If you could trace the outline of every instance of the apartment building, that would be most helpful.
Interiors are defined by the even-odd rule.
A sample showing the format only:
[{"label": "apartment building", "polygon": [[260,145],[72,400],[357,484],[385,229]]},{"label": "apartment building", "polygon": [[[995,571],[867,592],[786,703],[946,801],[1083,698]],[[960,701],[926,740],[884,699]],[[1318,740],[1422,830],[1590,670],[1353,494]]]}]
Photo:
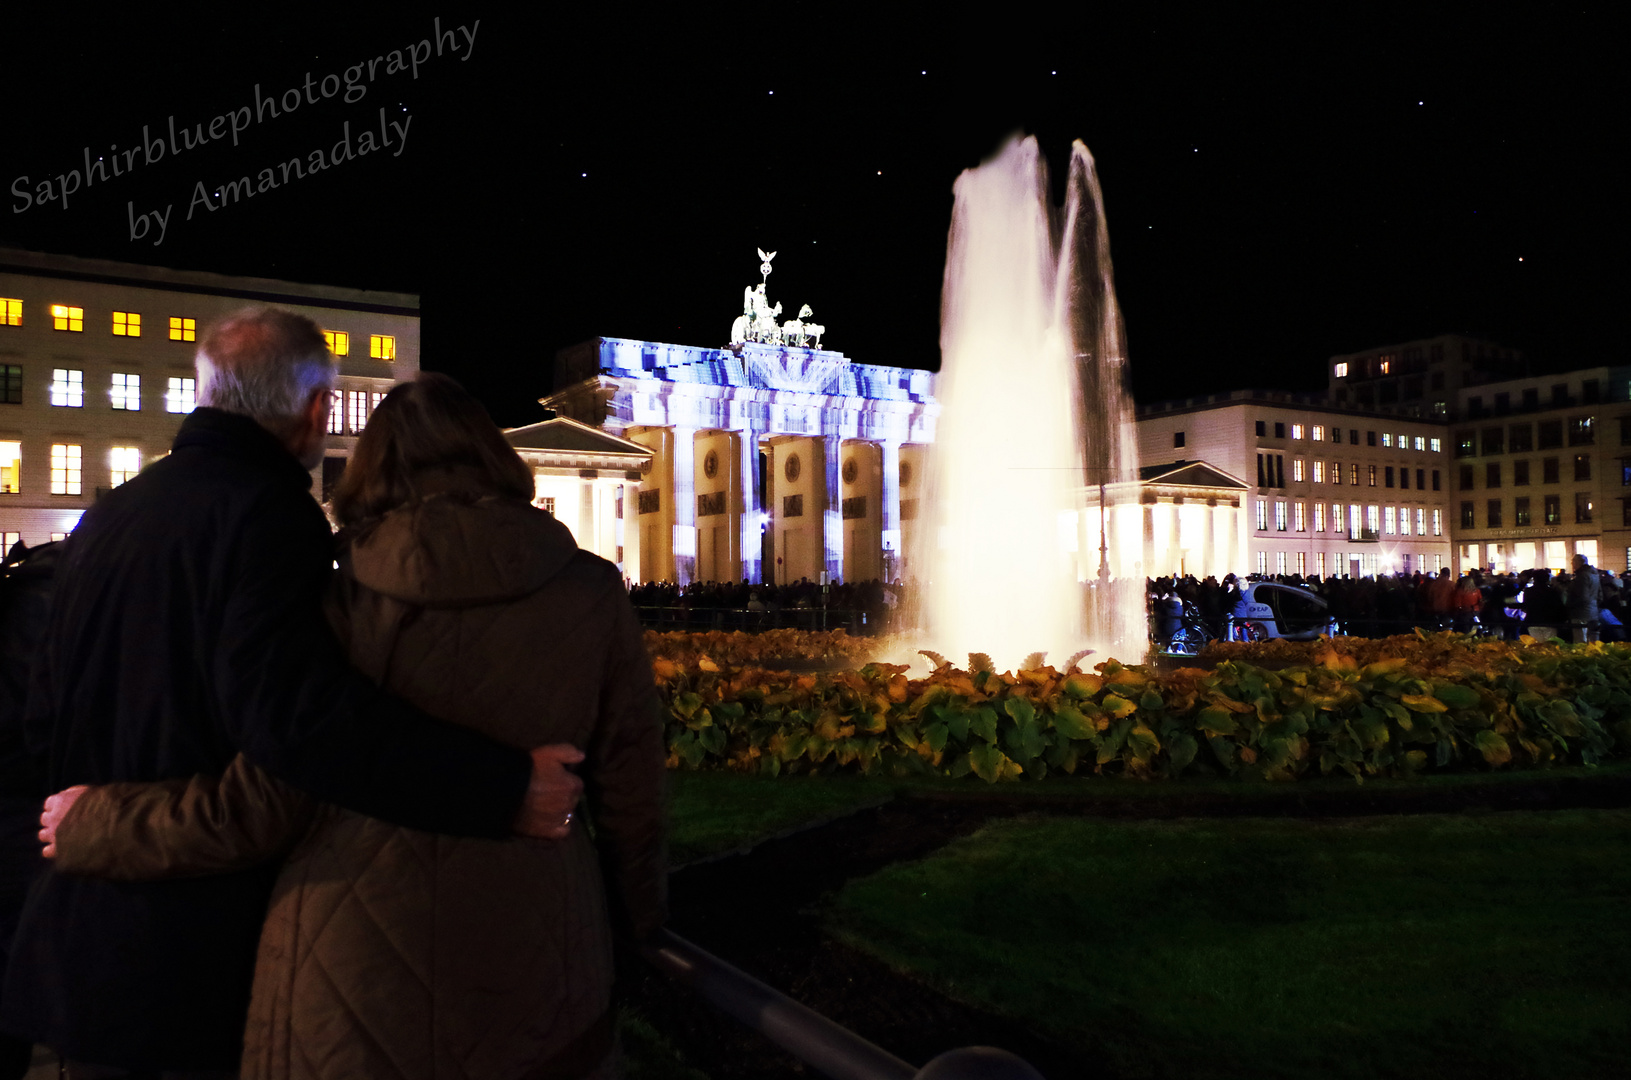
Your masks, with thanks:
[{"label": "apartment building", "polygon": [[340,366],[339,398],[332,413],[325,462],[314,474],[314,493],[322,498],[337,478],[368,415],[392,384],[415,377],[420,363],[420,306],[416,296],[161,268],[0,248],[0,551],[21,539],[32,545],[67,535],[98,495],[133,477],[143,466],[167,453],[184,416],[195,406],[197,389],[192,357],[211,322],[248,305],[271,304],[303,313],[321,325]]},{"label": "apartment building", "polygon": [[1447,419],[1458,394],[1467,387],[1500,379],[1511,379],[1527,373],[1523,353],[1494,342],[1458,334],[1447,334],[1330,357],[1327,365],[1328,383],[1326,398],[1337,407],[1365,410],[1382,409],[1425,418]]},{"label": "apartment building", "polygon": [[1576,553],[1612,570],[1631,569],[1631,367],[1603,366],[1556,375],[1533,376],[1465,388],[1458,392],[1448,436],[1452,453],[1454,530],[1459,567],[1517,571],[1540,567],[1567,569]]},{"label": "apartment building", "polygon": [[1446,424],[1396,411],[1362,411],[1334,406],[1322,396],[1260,390],[1236,391],[1139,406],[1136,413],[1140,460],[1147,471],[1164,462],[1202,462],[1246,485],[1243,512],[1236,516],[1238,564],[1235,573],[1326,575],[1370,575],[1395,572],[1436,571],[1453,560]]}]

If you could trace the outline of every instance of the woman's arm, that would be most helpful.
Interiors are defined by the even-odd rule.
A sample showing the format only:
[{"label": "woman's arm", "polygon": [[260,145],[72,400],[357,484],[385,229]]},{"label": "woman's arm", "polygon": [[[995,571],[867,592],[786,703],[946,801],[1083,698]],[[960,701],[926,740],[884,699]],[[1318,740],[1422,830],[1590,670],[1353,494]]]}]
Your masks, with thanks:
[{"label": "woman's arm", "polygon": [[60,872],[134,881],[200,876],[243,870],[284,856],[308,829],[320,802],[261,771],[239,754],[221,776],[145,783],[116,783],[90,787],[80,794],[57,826],[54,844],[56,865]]}]

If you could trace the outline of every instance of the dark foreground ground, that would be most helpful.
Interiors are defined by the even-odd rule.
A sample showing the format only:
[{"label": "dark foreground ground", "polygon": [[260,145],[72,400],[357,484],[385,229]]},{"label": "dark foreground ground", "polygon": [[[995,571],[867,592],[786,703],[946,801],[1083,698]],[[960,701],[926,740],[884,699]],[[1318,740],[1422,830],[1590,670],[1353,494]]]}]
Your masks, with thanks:
[{"label": "dark foreground ground", "polygon": [[[1618,772],[1434,785],[1311,785],[1301,792],[1278,788],[1257,792],[1145,787],[1135,793],[1095,785],[1073,798],[1065,787],[1047,795],[971,785],[916,792],[811,829],[760,844],[749,852],[685,867],[671,877],[672,927],[693,941],[915,1065],[958,1045],[995,1044],[1020,1054],[1053,1080],[1104,1074],[1091,1052],[1050,1039],[1024,1024],[950,999],[923,983],[828,937],[821,928],[822,902],[848,882],[898,863],[920,859],[995,819],[1035,813],[1115,818],[1274,817],[1344,818],[1390,814],[1465,813],[1631,806],[1631,775]],[[683,1060],[716,1080],[807,1076],[805,1069],[765,1040],[714,1013],[694,996],[651,973],[635,973],[627,1002],[668,1038]]]}]

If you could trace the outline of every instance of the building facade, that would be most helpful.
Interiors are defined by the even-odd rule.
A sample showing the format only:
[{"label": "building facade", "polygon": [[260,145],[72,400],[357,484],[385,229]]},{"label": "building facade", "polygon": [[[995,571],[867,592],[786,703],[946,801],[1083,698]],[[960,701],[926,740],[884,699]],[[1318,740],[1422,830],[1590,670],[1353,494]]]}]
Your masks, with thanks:
[{"label": "building facade", "polygon": [[937,407],[932,396],[933,375],[925,371],[854,363],[833,350],[749,340],[716,349],[598,337],[557,354],[554,393],[541,401],[560,416],[642,448],[649,453],[638,480],[626,479],[609,498],[622,507],[622,570],[633,581],[848,581],[902,577],[917,515],[924,449],[933,439]]},{"label": "building facade", "polygon": [[[1330,406],[1322,397],[1273,391],[1245,390],[1139,406],[1137,416],[1140,459],[1147,477],[1163,462],[1202,462],[1244,486],[1241,511],[1233,516],[1234,540],[1218,548],[1234,555],[1232,566],[1197,558],[1197,565],[1240,573],[1360,576],[1394,572],[1435,571],[1451,564],[1453,554],[1445,424],[1395,412],[1362,412]],[[1154,564],[1163,572],[1175,572],[1176,564],[1171,556]],[[1175,549],[1187,552],[1197,550],[1180,539]],[[1191,535],[1205,535],[1197,525]]]},{"label": "building facade", "polygon": [[0,248],[0,545],[7,549],[20,538],[33,545],[66,535],[97,496],[130,478],[146,464],[168,453],[177,429],[196,401],[195,350],[211,323],[248,305],[270,304],[301,312],[321,325],[340,364],[339,397],[332,412],[325,462],[314,474],[314,493],[323,496],[338,476],[369,413],[393,384],[413,377],[419,369],[420,322],[417,296],[192,272]]},{"label": "building facade", "polygon": [[1459,392],[1449,434],[1452,457],[1455,534],[1459,567],[1517,571],[1540,567],[1568,569],[1576,553],[1614,571],[1631,569],[1631,367],[1598,367],[1556,375],[1536,376],[1469,387]]},{"label": "building facade", "polygon": [[1522,353],[1493,342],[1458,334],[1448,334],[1331,357],[1327,365],[1328,383],[1326,398],[1336,406],[1367,411],[1386,410],[1424,418],[1447,419],[1458,394],[1465,388],[1490,381],[1521,376],[1527,371]]}]

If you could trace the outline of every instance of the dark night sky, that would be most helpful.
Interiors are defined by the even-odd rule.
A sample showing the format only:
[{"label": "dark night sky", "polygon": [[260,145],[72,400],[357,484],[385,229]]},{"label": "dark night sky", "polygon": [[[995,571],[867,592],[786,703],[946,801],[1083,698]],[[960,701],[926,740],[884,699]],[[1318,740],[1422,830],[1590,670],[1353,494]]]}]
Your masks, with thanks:
[{"label": "dark night sky", "polygon": [[[1137,395],[1147,399],[1247,385],[1322,387],[1325,356],[1451,330],[1481,334],[1525,350],[1541,370],[1618,361],[1626,272],[1624,19],[1613,6],[1437,5],[1433,13],[1268,8],[1197,13],[1151,5],[1044,26],[993,4],[984,23],[949,24],[943,16],[835,15],[833,5],[781,4],[771,16],[733,4],[729,21],[674,4],[661,16],[570,14],[450,0],[444,7],[300,19],[286,5],[212,6],[195,18],[130,14],[92,20],[21,9],[7,12],[0,79],[6,134],[0,152],[0,241],[39,250],[423,294],[425,365],[463,378],[506,425],[537,420],[555,349],[597,335],[723,345],[745,286],[758,282],[756,246],[779,252],[768,288],[790,314],[810,302],[834,346],[857,361],[935,367],[940,283],[953,180],[1018,128],[1037,134],[1056,164],[1077,136],[1095,152],[1102,178]],[[82,147],[133,146],[143,127],[190,126],[273,94],[429,37],[436,14],[445,28],[481,19],[469,61],[431,55],[415,80],[384,69],[354,105],[335,97],[246,129],[238,146],[212,143],[21,214],[9,188],[82,166]],[[377,126],[379,109],[412,119],[401,157],[378,153],[187,222],[195,182],[213,185],[337,142],[343,129]],[[173,210],[163,245],[130,241],[127,207]]]}]

